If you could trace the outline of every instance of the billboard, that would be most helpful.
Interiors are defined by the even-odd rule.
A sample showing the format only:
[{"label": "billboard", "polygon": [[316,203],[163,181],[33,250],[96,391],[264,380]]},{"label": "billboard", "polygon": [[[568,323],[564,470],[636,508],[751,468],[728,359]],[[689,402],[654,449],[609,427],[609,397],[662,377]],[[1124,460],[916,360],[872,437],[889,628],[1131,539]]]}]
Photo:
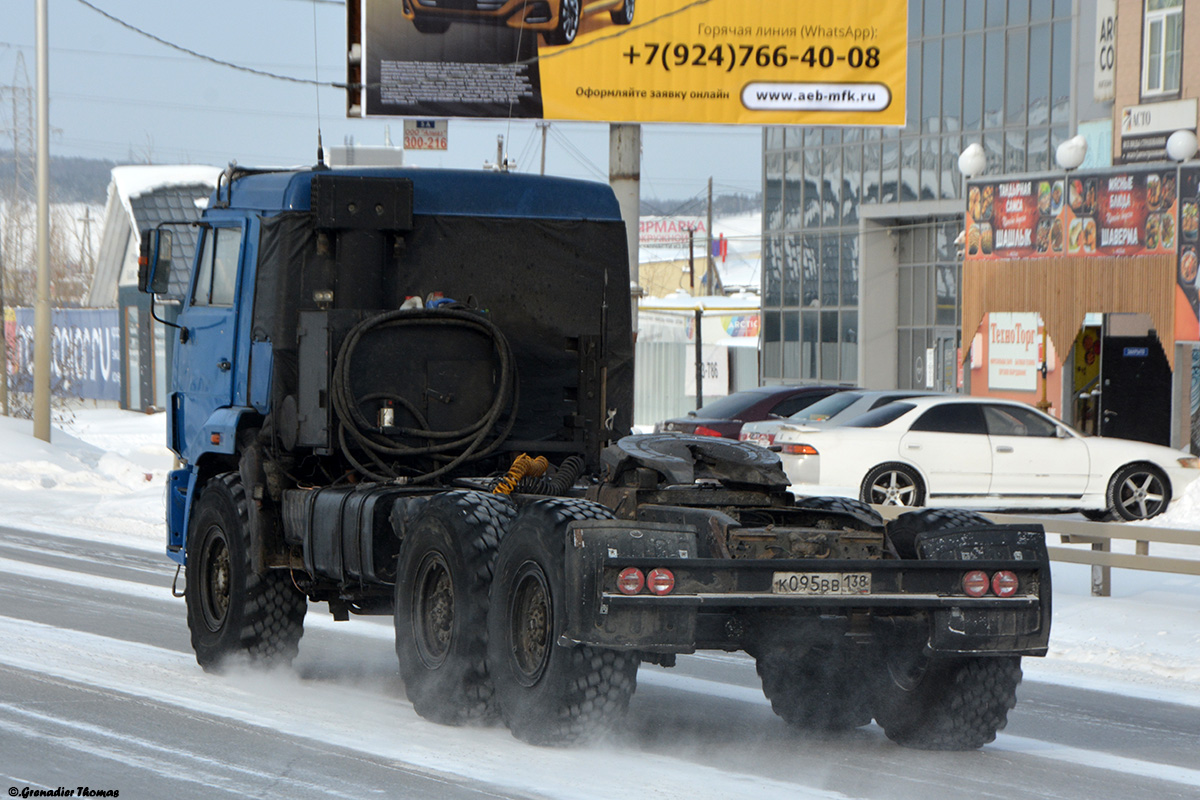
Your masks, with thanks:
[{"label": "billboard", "polygon": [[907,0],[844,0],[838,3],[786,0],[748,3],[741,0],[578,0],[348,0],[350,114],[364,116],[537,118],[580,121],[904,126],[907,47]]},{"label": "billboard", "polygon": [[965,257],[971,260],[1076,256],[1126,256],[1176,253],[1177,240],[1177,172],[1172,168],[1158,171],[1048,176],[1012,180],[972,183],[968,186]]}]

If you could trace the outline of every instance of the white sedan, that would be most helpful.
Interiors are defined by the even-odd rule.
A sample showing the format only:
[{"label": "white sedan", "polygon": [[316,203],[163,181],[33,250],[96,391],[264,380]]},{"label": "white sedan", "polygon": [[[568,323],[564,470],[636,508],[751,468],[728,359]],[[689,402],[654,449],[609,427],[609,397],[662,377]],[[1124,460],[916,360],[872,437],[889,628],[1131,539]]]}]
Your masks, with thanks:
[{"label": "white sedan", "polygon": [[781,430],[774,439],[794,494],[848,496],[876,504],[1006,510],[1026,509],[1081,511],[1090,518],[1144,519],[1158,515],[1200,472],[1198,459],[1183,451],[1142,442],[1110,438],[1084,437],[1059,421],[1021,403],[978,397],[953,396],[912,398],[889,403],[835,428],[816,431]]}]

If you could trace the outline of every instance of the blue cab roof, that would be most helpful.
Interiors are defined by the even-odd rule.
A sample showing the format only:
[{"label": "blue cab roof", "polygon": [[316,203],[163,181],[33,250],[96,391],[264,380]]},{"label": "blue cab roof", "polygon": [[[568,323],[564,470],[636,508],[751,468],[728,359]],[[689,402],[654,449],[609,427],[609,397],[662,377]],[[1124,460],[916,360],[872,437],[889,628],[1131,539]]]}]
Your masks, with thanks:
[{"label": "blue cab roof", "polygon": [[[354,176],[406,178],[413,182],[414,214],[547,219],[621,221],[620,209],[611,188],[605,184],[564,178],[482,171],[414,168],[368,168],[332,169],[333,174]],[[306,169],[246,174],[233,182],[229,208],[257,210],[266,213],[310,210],[311,181],[314,174],[331,174]],[[210,208],[218,208],[218,192],[222,206],[228,192],[223,184],[212,197]]]}]

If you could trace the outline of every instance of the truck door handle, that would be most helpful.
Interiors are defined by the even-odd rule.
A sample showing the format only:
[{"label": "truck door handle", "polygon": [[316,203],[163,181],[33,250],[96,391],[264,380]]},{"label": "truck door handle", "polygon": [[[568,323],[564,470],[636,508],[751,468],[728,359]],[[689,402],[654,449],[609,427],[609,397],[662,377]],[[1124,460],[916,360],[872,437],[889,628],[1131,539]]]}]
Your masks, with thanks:
[{"label": "truck door handle", "polygon": [[232,366],[230,361],[226,359],[222,359],[217,365],[220,370],[226,372],[230,370]]},{"label": "truck door handle", "polygon": [[1001,453],[1013,453],[1013,447],[1004,445],[1001,445],[996,447],[996,452]]}]

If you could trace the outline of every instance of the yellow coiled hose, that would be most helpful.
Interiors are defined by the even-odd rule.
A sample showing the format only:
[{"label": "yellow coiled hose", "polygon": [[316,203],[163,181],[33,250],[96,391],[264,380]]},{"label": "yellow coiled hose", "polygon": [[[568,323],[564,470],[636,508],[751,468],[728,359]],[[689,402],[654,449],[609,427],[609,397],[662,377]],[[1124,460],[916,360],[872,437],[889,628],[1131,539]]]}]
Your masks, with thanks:
[{"label": "yellow coiled hose", "polygon": [[543,455],[532,459],[526,454],[522,453],[515,458],[509,470],[492,491],[496,494],[511,494],[521,480],[526,477],[539,477],[545,473],[549,465],[548,461]]}]

